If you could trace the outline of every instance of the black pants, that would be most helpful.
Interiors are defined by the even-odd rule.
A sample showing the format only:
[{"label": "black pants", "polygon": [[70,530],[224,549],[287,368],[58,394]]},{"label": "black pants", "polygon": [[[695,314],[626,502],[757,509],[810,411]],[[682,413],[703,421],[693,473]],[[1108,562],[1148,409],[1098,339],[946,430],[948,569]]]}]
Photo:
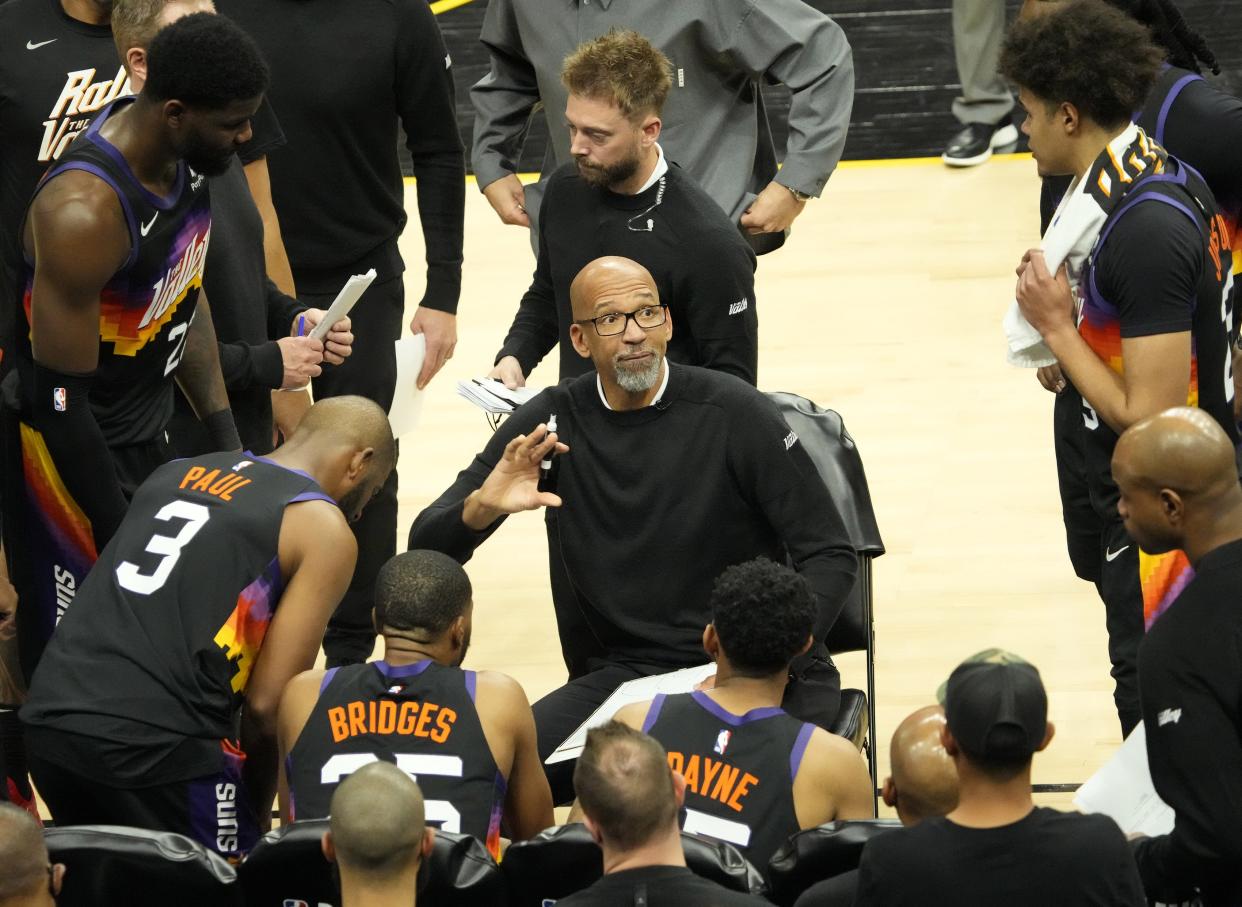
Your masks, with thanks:
[{"label": "black pants", "polygon": [[[574,759],[548,765],[545,760],[572,733],[623,683],[641,677],[666,672],[675,668],[591,660],[589,671],[533,703],[537,732],[537,746],[556,804],[570,803],[574,798],[573,781]],[[821,647],[821,657],[812,660],[795,674],[786,688],[782,706],[795,717],[827,728],[836,717],[840,702],[840,675]]]},{"label": "black pants", "polygon": [[1091,499],[1083,444],[1088,442],[1083,425],[1082,398],[1069,383],[1054,402],[1054,435],[1059,484],[1069,557],[1077,576],[1094,584],[1104,604],[1111,672],[1114,682],[1114,699],[1123,735],[1127,735],[1142,720],[1137,671],[1137,652],[1144,633],[1144,609],[1139,567],[1139,547],[1127,534],[1118,514],[1101,514]]},{"label": "black pants", "polygon": [[[312,381],[315,399],[344,395],[361,395],[389,410],[396,390],[396,364],[394,343],[401,335],[405,301],[403,280],[399,277],[370,286],[350,314],[355,338],[352,353],[342,365],[325,367],[321,376]],[[358,558],[352,582],[331,620],[323,641],[329,667],[366,661],[370,657],[376,640],[371,618],[375,578],[381,566],[396,554],[397,492],[397,472],[395,468],[380,491],[370,502],[352,528],[358,544]],[[299,299],[312,307],[327,309],[337,294],[299,293]]]},{"label": "black pants", "polygon": [[225,858],[239,859],[252,849],[258,838],[258,824],[241,779],[241,759],[228,760],[218,773],[188,780],[132,789],[112,787],[41,758],[34,752],[29,754],[30,770],[36,787],[58,826],[87,825],[118,825],[183,834]]}]

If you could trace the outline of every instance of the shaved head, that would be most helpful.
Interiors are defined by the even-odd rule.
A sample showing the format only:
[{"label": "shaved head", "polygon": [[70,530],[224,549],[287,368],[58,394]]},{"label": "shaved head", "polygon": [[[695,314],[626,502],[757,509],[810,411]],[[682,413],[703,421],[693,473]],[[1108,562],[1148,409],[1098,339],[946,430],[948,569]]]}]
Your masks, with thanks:
[{"label": "shaved head", "polygon": [[609,297],[628,293],[645,287],[651,294],[653,303],[659,301],[658,291],[652,276],[644,266],[630,259],[617,256],[606,256],[594,260],[586,265],[575,277],[569,290],[574,319],[581,320],[595,316],[596,304]]},{"label": "shaved head", "polygon": [[49,855],[39,826],[27,812],[9,803],[0,803],[0,868],[0,902],[20,896],[28,895],[47,884],[47,867],[49,863]]},{"label": "shaved head", "polygon": [[941,732],[946,723],[943,707],[929,705],[914,712],[902,721],[894,732],[890,749],[891,780],[896,792],[897,806],[904,824],[912,824],[926,818],[946,815],[958,805],[959,787],[956,767],[941,743]]},{"label": "shaved head", "polygon": [[383,409],[368,398],[347,395],[332,397],[316,402],[307,412],[294,433],[294,439],[306,435],[315,435],[325,439],[332,439],[361,448],[374,448],[378,466],[391,469],[395,462],[396,455],[391,426]]},{"label": "shaved head", "polygon": [[1119,439],[1112,458],[1112,471],[1120,493],[1118,508],[1129,534],[1150,554],[1184,547],[1191,559],[1218,544],[1223,521],[1230,522],[1242,512],[1242,499],[1234,443],[1215,419],[1201,409],[1179,406],[1133,424]]},{"label": "shaved head", "polygon": [[1120,467],[1134,480],[1151,486],[1176,489],[1186,495],[1199,495],[1217,492],[1237,483],[1238,478],[1233,444],[1216,420],[1199,408],[1178,407],[1140,421],[1129,428],[1119,440],[1114,453],[1114,468]]},{"label": "shaved head", "polygon": [[343,871],[356,873],[378,883],[389,881],[418,861],[425,830],[425,810],[423,796],[417,784],[404,772],[389,762],[375,762],[364,766],[345,778],[334,793],[330,803],[330,833],[337,860]]}]

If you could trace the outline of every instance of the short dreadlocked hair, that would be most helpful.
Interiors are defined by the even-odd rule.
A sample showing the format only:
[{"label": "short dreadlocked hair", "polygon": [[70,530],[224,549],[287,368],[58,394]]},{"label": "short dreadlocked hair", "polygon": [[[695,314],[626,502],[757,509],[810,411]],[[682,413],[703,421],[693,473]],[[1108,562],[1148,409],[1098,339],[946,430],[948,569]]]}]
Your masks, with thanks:
[{"label": "short dreadlocked hair", "polygon": [[220,110],[236,102],[256,99],[265,92],[269,83],[269,70],[255,42],[238,26],[225,16],[203,12],[185,16],[157,32],[147,45],[148,76],[142,92],[143,96],[157,101],[178,100],[191,107]]},{"label": "short dreadlocked hair", "polygon": [[613,28],[607,34],[582,44],[563,62],[561,73],[562,81],[571,94],[615,104],[632,122],[651,114],[659,117],[671,88],[671,64],[668,58],[637,32]]},{"label": "short dreadlocked hair", "polygon": [[1053,106],[1070,102],[1084,115],[1101,126],[1111,127],[1128,121],[1150,92],[1164,56],[1141,24],[1101,0],[1076,0],[1055,11],[1016,22],[1007,34],[1002,49],[999,68],[1002,75]]},{"label": "short dreadlocked hair", "polygon": [[813,632],[816,607],[810,587],[804,578],[790,568],[761,557],[728,568],[716,579],[709,601],[714,626],[724,653],[735,672],[743,676],[768,676],[785,669],[801,650]]}]

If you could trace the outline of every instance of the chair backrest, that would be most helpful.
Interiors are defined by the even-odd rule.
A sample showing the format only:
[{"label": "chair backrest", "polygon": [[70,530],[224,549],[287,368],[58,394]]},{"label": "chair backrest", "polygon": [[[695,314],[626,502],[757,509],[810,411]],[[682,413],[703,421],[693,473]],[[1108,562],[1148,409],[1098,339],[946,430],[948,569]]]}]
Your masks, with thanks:
[{"label": "chair backrest", "polygon": [[866,843],[874,837],[900,827],[900,822],[893,819],[866,819],[862,820],[836,821],[794,833],[773,855],[768,865],[769,899],[780,905],[792,905],[801,894],[813,884],[857,868]]},{"label": "chair backrest", "polygon": [[[500,865],[508,890],[510,907],[541,907],[545,902],[560,899],[589,886],[603,875],[602,853],[583,824],[576,823],[548,829],[531,839],[513,843],[505,853]],[[747,861],[733,845],[683,831],[682,842],[688,869],[731,890],[761,895],[766,888],[760,872]]]},{"label": "chair backrest", "polygon": [[[240,877],[247,907],[287,907],[291,904],[312,907],[340,907],[340,897],[335,868],[322,854],[321,841],[330,824],[326,818],[300,821],[277,829],[264,836],[241,866]],[[442,907],[466,907],[478,904],[502,905],[506,903],[504,882],[499,869],[482,843],[470,836],[437,830],[432,853],[420,869],[418,885],[420,901]]]},{"label": "chair backrest", "polygon": [[48,828],[43,834],[53,863],[64,863],[67,869],[58,903],[62,907],[97,907],[102,904],[124,904],[136,907],[163,907],[172,903],[180,907],[226,907],[242,904],[236,870],[223,858],[184,835],[118,826],[89,825]]},{"label": "chair backrest", "polygon": [[826,641],[829,652],[836,653],[868,649],[870,636],[869,604],[870,590],[870,560],[883,554],[885,550],[877,525],[861,457],[839,414],[793,393],[773,392],[766,395],[773,401],[815,465],[841,515],[848,535],[860,559],[858,578]]}]

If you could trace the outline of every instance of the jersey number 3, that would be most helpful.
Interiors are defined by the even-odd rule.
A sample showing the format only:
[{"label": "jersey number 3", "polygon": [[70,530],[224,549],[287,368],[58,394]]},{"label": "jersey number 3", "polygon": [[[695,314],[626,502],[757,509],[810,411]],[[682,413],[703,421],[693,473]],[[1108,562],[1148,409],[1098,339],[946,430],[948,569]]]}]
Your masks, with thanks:
[{"label": "jersey number 3", "polygon": [[177,535],[153,534],[145,547],[147,553],[162,556],[151,574],[142,573],[139,566],[129,561],[122,562],[116,570],[117,581],[124,589],[147,596],[164,585],[180,557],[182,550],[207,522],[211,512],[203,505],[183,500],[176,500],[164,506],[154,518],[161,521],[181,520],[185,521]]}]

